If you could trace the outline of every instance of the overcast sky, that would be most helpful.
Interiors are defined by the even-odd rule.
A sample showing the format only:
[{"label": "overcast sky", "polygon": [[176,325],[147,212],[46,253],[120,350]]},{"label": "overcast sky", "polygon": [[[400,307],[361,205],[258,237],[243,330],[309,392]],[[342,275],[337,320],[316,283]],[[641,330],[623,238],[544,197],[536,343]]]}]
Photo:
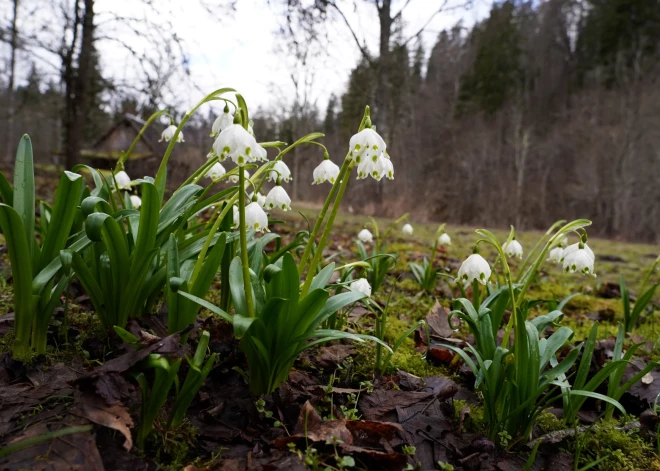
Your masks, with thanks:
[{"label": "overcast sky", "polygon": [[[283,20],[282,0],[237,0],[235,12],[227,15],[220,9],[212,15],[196,0],[159,0],[154,5],[168,5],[162,12],[170,19],[177,34],[183,41],[189,56],[191,76],[198,89],[182,84],[174,86],[175,100],[185,107],[190,107],[201,98],[203,93],[225,86],[231,86],[242,92],[250,107],[270,108],[294,95],[290,76],[292,60],[281,49],[282,42],[278,38],[277,32]],[[350,71],[358,62],[360,54],[348,28],[338,21],[328,24],[331,41],[325,54],[311,65],[316,72],[310,97],[323,109],[331,93],[340,93],[344,90]],[[375,7],[370,0],[340,0],[344,13],[361,40],[365,41],[371,51],[377,51],[378,35],[378,19]],[[427,56],[440,31],[451,27],[461,19],[467,27],[487,13],[489,0],[476,0],[471,9],[457,9],[437,15],[427,27],[422,38]],[[106,76],[126,82],[137,79],[137,74],[127,64],[126,49],[115,41],[98,41],[100,56]],[[404,12],[404,37],[410,36],[421,28],[445,0],[410,0]],[[97,0],[95,9],[100,19],[107,18],[109,13],[116,15],[139,16],[140,3],[135,0]],[[43,54],[41,69],[55,76],[58,64],[57,57]],[[35,24],[40,10],[30,9],[18,24],[29,30],[29,23]],[[393,11],[398,11],[406,0],[393,0]],[[123,31],[104,31],[102,26],[98,29],[105,34],[123,36]],[[4,20],[8,19],[8,2],[2,2]],[[141,48],[126,31],[125,38],[132,41],[132,47]],[[26,0],[28,9],[30,1],[39,3],[46,0]],[[145,11],[152,19],[155,14]]]}]

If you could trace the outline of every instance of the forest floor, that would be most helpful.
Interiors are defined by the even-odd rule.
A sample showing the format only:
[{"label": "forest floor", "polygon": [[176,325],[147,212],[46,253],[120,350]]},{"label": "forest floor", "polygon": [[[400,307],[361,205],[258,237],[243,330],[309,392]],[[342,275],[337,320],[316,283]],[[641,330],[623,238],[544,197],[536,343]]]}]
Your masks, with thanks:
[{"label": "forest floor", "polygon": [[[415,235],[405,237],[398,228],[389,235],[387,251],[396,255],[398,261],[375,298],[382,303],[393,288],[385,340],[391,344],[414,323],[425,318],[432,334],[429,350],[421,329],[402,343],[385,375],[374,374],[375,350],[370,344],[333,343],[301,354],[286,383],[265,399],[265,407],[260,408],[239,371],[245,369],[245,357],[240,353],[230,325],[202,310],[198,323],[211,332],[210,349],[221,357],[188,411],[187,421],[176,430],[165,430],[160,422],[143,452],[135,451],[131,430],[139,420],[140,393],[130,369],[150,352],[181,354],[177,336],[165,335],[166,306],[162,305],[154,316],[130,321],[129,330],[144,339],[146,347],[136,353],[113,334],[103,330],[80,286],[73,285],[66,317],[62,308],[54,316],[49,337],[50,354],[25,363],[13,361],[8,351],[12,341],[13,305],[11,278],[5,252],[0,261],[0,469],[97,470],[215,469],[219,470],[390,469],[520,470],[525,465],[532,447],[520,445],[508,451],[484,438],[482,406],[471,373],[440,345],[444,338],[459,344],[470,339],[467,330],[452,331],[446,322],[452,298],[461,296],[454,284],[441,277],[431,293],[419,291],[408,264],[429,257],[437,224],[415,224]],[[581,429],[579,442],[558,418],[560,409],[551,408],[544,412],[533,430],[533,438],[544,437],[532,469],[578,470],[603,457],[594,470],[660,470],[654,415],[647,412],[660,392],[660,371],[656,367],[651,384],[637,384],[620,400],[631,416],[604,423],[597,422],[602,407],[594,400],[580,416],[587,429]],[[623,274],[633,294],[659,251],[655,246],[597,239],[588,240],[596,255],[596,278],[562,274],[560,267],[547,262],[531,292],[533,298],[558,301],[579,292],[567,305],[562,323],[575,331],[571,345],[584,341],[596,320],[601,325],[592,368],[599,368],[612,354],[613,338],[623,317],[618,278]],[[345,213],[340,214],[327,252],[337,261],[354,262],[358,257],[355,239],[360,229],[371,226],[367,217]],[[432,254],[435,264],[454,276],[477,239],[474,228],[447,226],[453,244]],[[631,342],[642,343],[640,360],[660,360],[660,325],[655,325],[658,306],[644,314]],[[275,215],[284,221],[272,228],[286,240],[307,227],[304,217],[295,211]],[[375,322],[368,310],[355,308],[346,322],[349,330],[371,333]],[[517,233],[518,239],[528,251],[542,233]],[[31,445],[4,456],[3,447],[17,442]],[[79,427],[78,431],[57,437],[55,431]],[[313,208],[299,208],[306,217],[313,218],[316,212]],[[376,219],[381,231],[392,221]],[[504,241],[508,232],[494,231]],[[213,290],[206,298],[214,302]],[[627,376],[638,366],[631,364]]]}]

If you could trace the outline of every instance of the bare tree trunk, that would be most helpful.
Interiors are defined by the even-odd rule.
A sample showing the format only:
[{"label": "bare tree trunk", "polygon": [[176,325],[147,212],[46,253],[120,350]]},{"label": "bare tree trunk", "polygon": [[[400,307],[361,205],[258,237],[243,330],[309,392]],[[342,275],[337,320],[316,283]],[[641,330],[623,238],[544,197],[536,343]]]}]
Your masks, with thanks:
[{"label": "bare tree trunk", "polygon": [[[88,94],[91,71],[91,60],[93,51],[94,31],[94,0],[84,0],[84,10],[81,17],[79,0],[77,0],[75,6],[74,33],[71,45],[64,58],[64,78],[66,94],[65,101],[65,137],[66,167],[71,168],[80,162],[80,153],[85,119],[88,113]],[[77,67],[73,65],[77,39],[78,25],[82,25],[81,32],[80,48],[77,59]]]},{"label": "bare tree trunk", "polygon": [[10,34],[10,47],[9,70],[9,76],[7,94],[7,130],[6,151],[5,153],[7,160],[10,160],[13,152],[14,135],[14,116],[15,112],[14,107],[15,68],[16,62],[16,52],[18,47],[17,21],[19,4],[19,0],[13,0],[13,10]]}]

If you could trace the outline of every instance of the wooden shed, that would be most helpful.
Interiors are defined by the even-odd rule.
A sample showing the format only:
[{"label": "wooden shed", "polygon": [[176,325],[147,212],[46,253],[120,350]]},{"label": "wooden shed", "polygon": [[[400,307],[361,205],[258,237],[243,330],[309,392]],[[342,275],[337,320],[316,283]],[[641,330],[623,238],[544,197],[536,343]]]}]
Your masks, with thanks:
[{"label": "wooden shed", "polygon": [[[82,150],[80,155],[87,160],[89,165],[95,168],[111,170],[115,168],[117,161],[123,152],[127,151],[145,123],[142,119],[131,114],[126,114],[113,125],[91,148]],[[142,136],[125,164],[125,171],[133,178],[140,178],[144,176],[154,176],[167,147],[167,143],[159,142],[160,136],[159,126],[153,122]]]}]

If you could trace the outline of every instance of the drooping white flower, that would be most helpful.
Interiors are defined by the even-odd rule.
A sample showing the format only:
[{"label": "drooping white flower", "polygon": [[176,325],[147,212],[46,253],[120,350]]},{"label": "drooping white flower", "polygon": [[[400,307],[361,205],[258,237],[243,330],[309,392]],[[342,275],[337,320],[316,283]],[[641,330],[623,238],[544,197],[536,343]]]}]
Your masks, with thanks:
[{"label": "drooping white flower", "polygon": [[212,137],[217,137],[220,133],[222,131],[228,127],[233,124],[234,116],[226,105],[222,114],[216,118],[212,125],[212,131],[210,135]]},{"label": "drooping white flower", "polygon": [[131,180],[130,178],[126,172],[122,170],[122,171],[117,172],[114,177],[116,181],[117,186],[119,190],[130,190],[131,186]]},{"label": "drooping white flower", "polygon": [[439,236],[438,241],[438,245],[443,246],[447,246],[451,245],[451,240],[450,236],[446,233],[443,233]]},{"label": "drooping white flower", "polygon": [[487,261],[479,254],[472,254],[464,261],[459,269],[457,278],[456,279],[457,282],[462,282],[466,287],[475,280],[485,285],[488,281],[491,275],[491,269]]},{"label": "drooping white flower", "polygon": [[386,176],[391,179],[393,179],[393,166],[390,160],[386,158],[383,154],[378,156],[374,155],[369,157],[364,156],[358,165],[357,172],[357,179],[363,179],[369,176],[373,177],[375,180],[379,181]]},{"label": "drooping white flower", "polygon": [[[266,209],[266,196],[264,195],[260,192],[259,191],[256,195],[256,201],[262,208]],[[255,200],[254,193],[254,192],[249,195],[250,202],[251,201]]]},{"label": "drooping white flower", "polygon": [[370,160],[374,157],[378,157],[386,151],[386,145],[383,139],[377,132],[370,128],[366,128],[351,137],[349,144],[349,158],[359,164],[365,160]]},{"label": "drooping white flower", "polygon": [[[568,255],[577,251],[580,249],[580,241],[567,247],[563,250],[562,257],[560,261],[563,263]],[[591,258],[591,259],[595,261],[595,256],[593,252],[587,244],[583,244],[583,248],[586,252]]]},{"label": "drooping white flower", "polygon": [[271,171],[269,172],[268,181],[276,182],[279,176],[282,182],[287,182],[291,181],[292,177],[291,172],[287,165],[281,160],[277,160],[274,164]]},{"label": "drooping white flower", "polygon": [[507,257],[517,257],[522,260],[523,253],[523,249],[520,243],[516,239],[512,239],[511,241],[504,243],[502,247]]},{"label": "drooping white flower", "polygon": [[240,223],[240,217],[239,210],[236,204],[232,207],[233,213],[233,225],[234,227],[238,227]]},{"label": "drooping white flower", "polygon": [[219,157],[220,161],[230,158],[239,166],[243,166],[261,157],[261,150],[266,150],[259,146],[253,136],[248,133],[240,124],[232,124],[221,132],[213,145],[213,149]]},{"label": "drooping white flower", "polygon": [[406,235],[412,235],[414,231],[413,226],[410,224],[405,224],[402,228],[402,233]]},{"label": "drooping white flower", "polygon": [[276,184],[270,191],[266,197],[265,202],[265,208],[270,209],[278,208],[284,211],[290,210],[291,199],[285,190],[282,186]]},{"label": "drooping white flower", "polygon": [[565,248],[568,244],[568,236],[566,235],[564,235],[560,240],[558,245],[563,248]]},{"label": "drooping white flower", "polygon": [[[239,175],[237,174],[232,174],[227,178],[229,182],[234,183],[238,183],[239,179]],[[243,173],[245,177],[246,181],[246,187],[248,184],[247,180],[250,178],[250,174],[247,170],[243,170]]]},{"label": "drooping white flower", "polygon": [[551,249],[548,255],[548,257],[547,261],[553,262],[556,263],[561,263],[561,262],[563,258],[564,249],[560,247],[556,247],[552,249]]},{"label": "drooping white flower", "polygon": [[130,198],[131,204],[134,209],[139,209],[141,205],[142,202],[140,197],[136,195],[131,195]]},{"label": "drooping white flower", "polygon": [[[160,141],[158,142],[163,141],[168,142],[173,138],[178,126],[173,125],[170,125],[162,132]],[[184,142],[183,134],[181,130],[178,135],[177,138],[177,142]]]},{"label": "drooping white flower", "polygon": [[357,236],[359,240],[363,243],[369,243],[373,242],[373,234],[367,229],[362,229],[358,234]]},{"label": "drooping white flower", "polygon": [[213,180],[213,181],[217,180],[223,176],[226,172],[225,168],[219,163],[217,162],[206,172],[205,176]]},{"label": "drooping white flower", "polygon": [[268,231],[268,218],[266,213],[258,202],[253,202],[246,206],[245,210],[245,214],[246,228],[251,228],[259,232]]},{"label": "drooping white flower", "polygon": [[587,245],[583,243],[583,247],[578,247],[578,250],[573,250],[567,254],[564,252],[563,268],[565,273],[573,273],[578,272],[586,275],[590,275],[596,277],[594,270],[594,265],[595,259],[591,250],[587,251]]},{"label": "drooping white flower", "polygon": [[354,281],[349,285],[349,289],[354,292],[359,292],[363,293],[370,298],[372,291],[372,289],[367,279],[363,278],[359,279]]},{"label": "drooping white flower", "polygon": [[340,168],[334,163],[328,159],[324,159],[313,171],[313,184],[320,184],[326,181],[331,182],[329,183],[334,184],[340,172]]}]

